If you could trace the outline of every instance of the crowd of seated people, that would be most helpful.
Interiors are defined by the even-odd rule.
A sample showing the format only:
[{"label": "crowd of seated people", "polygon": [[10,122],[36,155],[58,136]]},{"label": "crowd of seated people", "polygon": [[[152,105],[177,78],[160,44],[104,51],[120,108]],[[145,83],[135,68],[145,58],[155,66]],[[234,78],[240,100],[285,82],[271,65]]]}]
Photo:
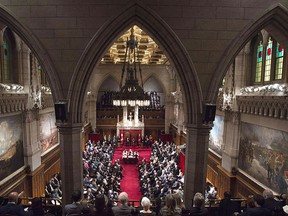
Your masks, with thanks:
[{"label": "crowd of seated people", "polygon": [[130,150],[128,152],[125,148],[124,151],[122,153],[122,159],[124,163],[131,163],[135,164],[138,163],[139,155],[138,151],[132,151],[132,149],[128,149]]},{"label": "crowd of seated people", "polygon": [[46,185],[45,188],[45,197],[48,198],[49,198],[47,202],[54,205],[61,205],[62,194],[61,183],[61,178],[60,173],[56,173],[49,181]]},{"label": "crowd of seated people", "polygon": [[149,162],[144,158],[140,164],[138,164],[139,176],[139,181],[141,189],[141,193],[146,197],[152,199],[161,198],[167,195],[172,193],[173,191],[177,191],[182,194],[183,190],[184,179],[183,174],[178,167],[179,159],[179,154],[176,150],[176,145],[173,143],[168,143],[159,142],[155,141],[152,146],[152,151]]},{"label": "crowd of seated people", "polygon": [[89,141],[85,144],[85,148],[83,152],[83,169],[84,181],[83,179],[84,187],[84,195],[86,198],[88,203],[93,203],[95,198],[99,194],[105,194],[109,199],[113,200],[117,197],[120,190],[120,181],[122,177],[122,167],[119,162],[119,160],[115,160],[113,165],[112,160],[114,152],[114,145],[110,142],[106,141],[94,143]]}]

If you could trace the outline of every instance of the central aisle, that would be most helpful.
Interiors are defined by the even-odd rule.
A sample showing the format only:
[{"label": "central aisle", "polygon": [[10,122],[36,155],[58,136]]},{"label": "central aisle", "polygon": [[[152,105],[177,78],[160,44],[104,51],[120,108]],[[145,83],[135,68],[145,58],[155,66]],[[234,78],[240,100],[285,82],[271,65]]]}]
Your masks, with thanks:
[{"label": "central aisle", "polygon": [[[140,193],[139,179],[139,175],[138,170],[136,164],[127,164],[123,163],[122,156],[123,148],[116,148],[114,154],[113,161],[114,163],[114,160],[120,159],[120,164],[121,164],[123,168],[123,172],[122,173],[124,177],[122,179],[120,183],[120,187],[122,192],[127,192],[130,201],[131,200],[139,200],[142,196],[141,191]],[[139,151],[139,162],[141,162],[143,158],[146,158],[146,162],[150,160],[151,149],[149,148],[134,148],[131,150],[135,151]],[[131,148],[127,148],[128,151]]]}]

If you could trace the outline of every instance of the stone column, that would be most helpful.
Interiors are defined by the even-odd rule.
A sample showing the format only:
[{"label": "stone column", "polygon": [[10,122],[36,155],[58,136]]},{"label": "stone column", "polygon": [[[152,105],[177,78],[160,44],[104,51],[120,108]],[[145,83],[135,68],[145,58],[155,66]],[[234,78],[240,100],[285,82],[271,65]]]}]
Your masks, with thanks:
[{"label": "stone column", "polygon": [[168,134],[169,134],[170,123],[173,122],[174,110],[174,106],[173,99],[170,95],[169,97],[166,97],[165,108],[165,133]]},{"label": "stone column", "polygon": [[204,194],[206,180],[207,170],[208,150],[209,134],[211,127],[202,125],[197,126],[195,125],[187,125],[187,141],[185,155],[185,161],[184,194],[184,202],[186,207],[191,207],[194,194],[197,192],[200,192]]},{"label": "stone column", "polygon": [[61,150],[60,158],[61,170],[62,190],[63,194],[62,199],[63,205],[71,202],[71,195],[73,191],[78,190],[83,191],[83,173],[82,152],[81,148],[82,134],[81,132],[82,128],[82,124],[74,124],[56,123],[59,130],[60,140],[60,152]]},{"label": "stone column", "polygon": [[23,111],[24,122],[23,129],[24,129],[23,133],[24,143],[24,147],[23,145],[24,151],[25,163],[29,165],[30,167],[31,172],[32,172],[38,168],[41,164],[41,146],[39,141],[39,111],[40,110],[37,109],[33,110],[28,110],[24,112]]},{"label": "stone column", "polygon": [[231,111],[225,111],[224,122],[224,130],[223,134],[224,134],[223,140],[222,161],[222,167],[229,172],[231,172],[232,167],[237,167],[238,163],[239,146],[240,134],[240,114],[239,112]]},{"label": "stone column", "polygon": [[[25,43],[22,43],[22,66],[21,64],[22,70],[22,83],[24,87],[24,92],[30,94],[30,86],[32,82],[31,79],[32,78],[30,72],[30,52],[31,52]],[[32,106],[32,104],[31,102],[29,106]]]},{"label": "stone column", "polygon": [[87,106],[89,107],[87,108],[88,114],[88,121],[84,123],[88,123],[90,122],[93,129],[97,128],[96,127],[96,114],[97,116],[96,109],[96,100],[97,102],[96,95],[93,93],[92,93],[88,95]]}]

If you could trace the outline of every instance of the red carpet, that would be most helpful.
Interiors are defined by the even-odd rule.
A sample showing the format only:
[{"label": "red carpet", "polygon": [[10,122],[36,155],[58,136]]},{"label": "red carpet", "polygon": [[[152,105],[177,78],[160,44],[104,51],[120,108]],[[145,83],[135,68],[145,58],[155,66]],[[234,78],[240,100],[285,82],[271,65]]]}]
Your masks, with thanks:
[{"label": "red carpet", "polygon": [[[122,165],[123,169],[123,176],[124,176],[120,183],[121,191],[126,192],[127,192],[130,201],[131,200],[139,200],[142,196],[141,191],[140,193],[139,179],[139,175],[138,170],[136,166],[138,164],[127,164],[123,163],[122,158],[122,153],[124,149],[125,148],[117,148],[114,153],[113,162],[117,159],[120,159],[120,164]],[[140,163],[143,158],[146,158],[146,162],[150,160],[151,149],[149,148],[145,148],[133,147],[135,148],[131,148],[134,152],[136,149],[139,153],[139,161]],[[139,205],[139,202],[134,204]],[[130,148],[127,148],[128,151]]]}]

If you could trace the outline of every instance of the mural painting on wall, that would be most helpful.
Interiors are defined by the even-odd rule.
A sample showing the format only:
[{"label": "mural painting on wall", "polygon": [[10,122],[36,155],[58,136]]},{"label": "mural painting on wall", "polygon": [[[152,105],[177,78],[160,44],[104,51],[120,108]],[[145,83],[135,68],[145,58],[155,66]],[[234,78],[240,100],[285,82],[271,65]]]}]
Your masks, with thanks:
[{"label": "mural painting on wall", "polygon": [[57,128],[55,124],[56,121],[55,114],[53,111],[52,113],[48,113],[40,115],[40,140],[42,147],[42,152],[44,152],[51,148],[53,146],[58,143],[58,132]]},{"label": "mural painting on wall", "polygon": [[1,169],[0,170],[0,180],[2,180],[10,174],[14,172],[23,166],[24,166],[23,142],[22,121],[21,114],[16,116],[12,116],[0,118],[0,165]]},{"label": "mural painting on wall", "polygon": [[213,127],[211,131],[210,130],[209,141],[209,148],[210,148],[216,152],[217,154],[222,155],[222,151],[223,139],[224,122],[224,118],[222,116],[216,115],[213,123]]},{"label": "mural painting on wall", "polygon": [[286,193],[288,184],[288,133],[286,132],[280,131],[245,123],[242,123],[241,128],[241,134],[239,150],[239,168],[246,172],[260,182],[273,190],[278,193]]}]

